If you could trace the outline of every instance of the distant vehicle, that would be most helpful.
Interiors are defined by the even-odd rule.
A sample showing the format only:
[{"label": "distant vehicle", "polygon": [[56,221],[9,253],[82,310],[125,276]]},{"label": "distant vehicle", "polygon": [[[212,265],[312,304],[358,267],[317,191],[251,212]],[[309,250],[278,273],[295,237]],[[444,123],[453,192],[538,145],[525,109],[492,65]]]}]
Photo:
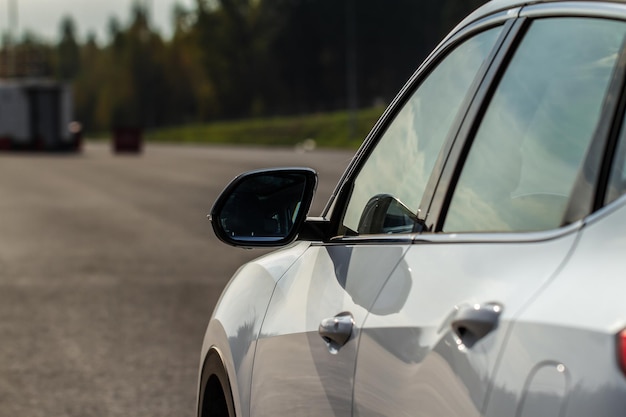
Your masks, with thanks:
[{"label": "distant vehicle", "polygon": [[136,127],[117,127],[113,129],[112,151],[116,153],[141,153],[143,146],[143,129]]},{"label": "distant vehicle", "polygon": [[70,151],[80,150],[82,130],[80,124],[73,119],[73,109],[72,90],[70,84],[48,80],[36,79],[9,79],[0,81],[0,149],[11,150]]},{"label": "distant vehicle", "polygon": [[345,172],[321,217],[307,217],[318,176],[307,168],[280,168],[251,172],[237,177],[216,201],[211,213],[213,229],[220,240],[238,247],[286,247],[242,266],[225,289],[209,322],[202,349],[198,393],[198,416],[273,416],[584,417],[613,417],[626,415],[626,5],[625,1],[552,1],[494,0],[467,17],[429,56],[379,120]]}]

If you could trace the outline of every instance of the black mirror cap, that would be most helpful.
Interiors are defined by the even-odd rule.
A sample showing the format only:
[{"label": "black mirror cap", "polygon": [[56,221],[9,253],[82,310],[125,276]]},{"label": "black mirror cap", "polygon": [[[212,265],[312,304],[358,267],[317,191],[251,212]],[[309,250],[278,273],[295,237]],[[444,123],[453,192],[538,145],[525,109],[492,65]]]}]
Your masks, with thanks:
[{"label": "black mirror cap", "polygon": [[[288,167],[256,170],[247,172],[239,175],[230,182],[222,192],[215,202],[209,216],[215,235],[224,243],[237,247],[249,248],[262,247],[268,248],[285,246],[293,242],[298,237],[306,218],[314,196],[317,185],[317,173],[314,169],[299,167]],[[227,229],[225,208],[230,204],[234,207],[241,207],[242,205],[232,205],[232,199],[237,198],[237,194],[242,189],[255,190],[254,197],[263,197],[271,203],[271,198],[264,194],[275,194],[282,190],[261,187],[257,185],[269,182],[287,182],[295,178],[294,184],[298,182],[300,198],[297,205],[297,210],[291,223],[283,233],[262,234],[246,233],[238,235]],[[258,225],[256,220],[250,220],[250,217],[259,217],[263,212],[262,207],[252,207],[251,203],[247,205],[248,210],[252,216],[235,216],[235,220],[242,220],[247,223],[245,229]]]}]

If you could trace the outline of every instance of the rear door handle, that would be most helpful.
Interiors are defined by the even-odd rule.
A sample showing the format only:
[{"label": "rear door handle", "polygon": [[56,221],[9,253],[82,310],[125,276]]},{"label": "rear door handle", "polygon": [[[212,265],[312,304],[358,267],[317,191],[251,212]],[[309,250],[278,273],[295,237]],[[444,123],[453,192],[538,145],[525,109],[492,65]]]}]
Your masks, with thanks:
[{"label": "rear door handle", "polygon": [[352,314],[348,312],[343,312],[334,317],[323,319],[319,326],[319,333],[326,343],[331,353],[337,353],[340,348],[348,342],[352,334],[353,328],[355,324]]},{"label": "rear door handle", "polygon": [[465,306],[460,308],[451,324],[452,329],[456,335],[466,347],[470,348],[478,341],[486,336],[498,326],[499,318],[503,309],[502,305],[495,303],[487,303],[485,304],[478,304],[471,306]]}]

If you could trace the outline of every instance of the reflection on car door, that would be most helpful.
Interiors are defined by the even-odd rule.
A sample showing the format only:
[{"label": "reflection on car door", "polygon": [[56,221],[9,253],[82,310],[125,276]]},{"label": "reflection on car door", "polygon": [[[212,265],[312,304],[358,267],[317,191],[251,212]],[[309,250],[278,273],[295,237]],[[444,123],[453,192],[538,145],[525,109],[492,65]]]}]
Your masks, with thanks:
[{"label": "reflection on car door", "polygon": [[[442,235],[413,244],[392,275],[376,301],[362,329],[356,368],[354,393],[355,415],[362,416],[479,416],[496,358],[514,314],[558,268],[575,241],[576,233],[570,231],[561,236],[538,242],[529,241],[516,243],[467,241]],[[493,326],[493,330],[479,340],[472,326],[482,324],[481,310],[487,311],[496,304],[501,310],[485,319],[485,326]],[[407,294],[404,283],[407,275],[411,275],[411,285]],[[456,334],[453,330],[454,323],[467,329]]]},{"label": "reflection on car door", "polygon": [[[321,415],[347,417],[352,415],[352,385],[357,346],[357,328],[361,326],[370,307],[384,283],[404,254],[407,245],[367,246],[313,246],[299,259],[279,282],[272,298],[258,341],[254,365],[251,397],[253,406],[250,415],[316,416]],[[319,327],[323,320],[344,317],[348,312],[355,325],[347,330],[348,341],[342,346],[329,344],[320,336]]]}]

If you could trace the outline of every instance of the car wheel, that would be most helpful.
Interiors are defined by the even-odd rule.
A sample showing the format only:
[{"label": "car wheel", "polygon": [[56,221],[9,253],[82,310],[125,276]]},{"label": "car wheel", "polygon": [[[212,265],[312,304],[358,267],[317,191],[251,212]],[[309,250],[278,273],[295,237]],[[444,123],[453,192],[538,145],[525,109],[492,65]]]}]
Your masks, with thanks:
[{"label": "car wheel", "polygon": [[232,393],[228,376],[222,363],[220,355],[215,351],[211,349],[205,360],[202,375],[199,408],[199,417],[236,417],[232,396]]}]

